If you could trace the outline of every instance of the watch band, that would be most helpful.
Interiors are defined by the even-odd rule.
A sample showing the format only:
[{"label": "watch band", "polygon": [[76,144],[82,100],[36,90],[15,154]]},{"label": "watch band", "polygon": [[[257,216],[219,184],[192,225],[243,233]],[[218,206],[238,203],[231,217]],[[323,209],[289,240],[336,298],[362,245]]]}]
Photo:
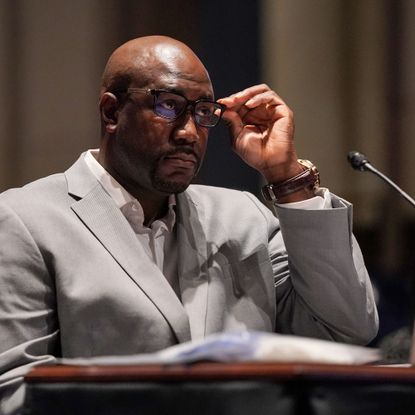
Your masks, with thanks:
[{"label": "watch band", "polygon": [[317,168],[308,160],[299,159],[298,162],[305,167],[305,170],[293,177],[280,183],[266,185],[262,189],[262,195],[267,201],[278,202],[278,200],[290,194],[305,188],[309,188],[315,191],[319,188],[320,182],[320,177]]}]

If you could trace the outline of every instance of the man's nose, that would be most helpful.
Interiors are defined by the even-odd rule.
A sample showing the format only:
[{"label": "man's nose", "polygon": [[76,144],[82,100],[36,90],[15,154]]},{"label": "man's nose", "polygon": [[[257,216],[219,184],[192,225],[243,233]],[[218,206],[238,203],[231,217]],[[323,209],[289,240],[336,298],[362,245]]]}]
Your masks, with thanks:
[{"label": "man's nose", "polygon": [[178,125],[175,132],[175,139],[183,140],[189,143],[193,143],[197,141],[199,137],[199,134],[196,121],[195,120],[191,110],[189,108],[178,120]]}]

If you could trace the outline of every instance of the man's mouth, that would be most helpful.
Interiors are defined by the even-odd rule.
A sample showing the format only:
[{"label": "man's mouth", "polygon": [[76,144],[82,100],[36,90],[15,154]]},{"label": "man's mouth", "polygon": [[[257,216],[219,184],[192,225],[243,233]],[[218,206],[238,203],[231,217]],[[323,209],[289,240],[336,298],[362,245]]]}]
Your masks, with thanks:
[{"label": "man's mouth", "polygon": [[165,157],[166,160],[176,160],[180,162],[186,163],[197,164],[197,160],[196,156],[192,154],[180,153],[176,153]]}]

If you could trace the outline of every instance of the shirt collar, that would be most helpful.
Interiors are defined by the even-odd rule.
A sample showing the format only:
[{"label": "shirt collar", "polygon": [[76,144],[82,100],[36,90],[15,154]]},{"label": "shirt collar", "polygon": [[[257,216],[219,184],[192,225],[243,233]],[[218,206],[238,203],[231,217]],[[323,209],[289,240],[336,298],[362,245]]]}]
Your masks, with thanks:
[{"label": "shirt collar", "polygon": [[[90,170],[97,179],[103,188],[113,200],[119,209],[123,211],[125,210],[125,205],[136,205],[139,213],[136,217],[142,224],[144,220],[144,213],[141,205],[137,199],[133,197],[130,193],[111,176],[97,160],[99,152],[99,149],[90,149],[85,154],[85,162]],[[175,214],[176,198],[174,194],[169,196],[168,204],[169,208],[167,214],[161,219],[165,224],[168,230],[171,232],[175,224],[176,216]]]}]

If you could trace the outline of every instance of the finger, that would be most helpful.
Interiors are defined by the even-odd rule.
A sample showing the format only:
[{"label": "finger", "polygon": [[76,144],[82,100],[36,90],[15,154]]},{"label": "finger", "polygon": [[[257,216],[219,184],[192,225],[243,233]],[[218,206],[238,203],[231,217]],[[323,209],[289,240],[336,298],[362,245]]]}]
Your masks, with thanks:
[{"label": "finger", "polygon": [[259,105],[250,109],[241,117],[244,123],[261,124],[267,124],[267,123],[285,119],[288,123],[294,119],[292,111],[284,104],[266,104],[264,105]]},{"label": "finger", "polygon": [[[223,115],[223,116],[226,120],[227,115],[231,112],[236,112],[241,118],[245,116],[246,114],[250,109],[245,106],[244,103],[240,103],[231,105],[229,105],[229,100],[227,104],[225,104],[227,108],[226,109]],[[223,100],[216,100],[220,103],[224,104]]]},{"label": "finger", "polygon": [[255,85],[247,88],[232,95],[232,99],[233,98],[237,100],[247,100],[254,96],[264,92],[271,91],[270,87],[268,85],[264,84],[258,84],[260,85]]},{"label": "finger", "polygon": [[240,134],[244,127],[244,124],[240,116],[237,112],[231,111],[226,111],[223,115],[223,119],[224,119],[229,129],[230,130],[232,143],[233,143],[236,137]]},{"label": "finger", "polygon": [[278,130],[287,134],[293,135],[294,131],[294,117],[291,111],[284,105],[280,105],[276,106],[267,106],[269,107],[261,106],[257,107],[251,110],[242,118],[242,122],[246,125],[254,125],[261,129],[273,128],[274,131]]},{"label": "finger", "polygon": [[233,94],[227,97],[222,98],[217,101],[224,104],[228,107],[233,109],[237,108],[236,110],[247,101],[256,95],[267,91],[271,91],[269,87],[265,84],[259,84],[261,85],[256,85],[245,89],[239,92]]},{"label": "finger", "polygon": [[217,102],[218,102],[225,105],[229,110],[237,112],[241,111],[241,110],[244,105],[244,101],[238,101],[235,96],[228,96],[230,97],[218,99]]},{"label": "finger", "polygon": [[262,105],[273,106],[286,106],[285,102],[284,102],[280,96],[273,91],[267,91],[262,93],[261,93],[254,96],[247,101],[246,101],[244,105],[249,108],[254,108]]}]

